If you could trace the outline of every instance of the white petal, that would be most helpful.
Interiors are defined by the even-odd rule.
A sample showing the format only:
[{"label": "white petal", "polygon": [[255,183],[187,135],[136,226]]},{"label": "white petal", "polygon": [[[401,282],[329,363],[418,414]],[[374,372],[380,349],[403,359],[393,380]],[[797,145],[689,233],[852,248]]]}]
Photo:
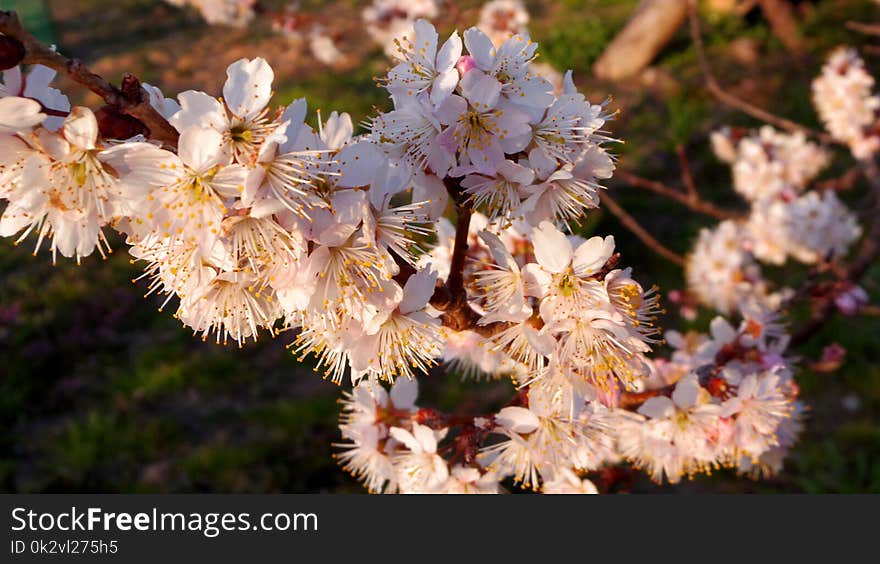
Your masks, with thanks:
[{"label": "white petal", "polygon": [[31,128],[41,123],[47,116],[41,112],[41,107],[39,103],[33,100],[29,99],[11,96],[11,97],[0,98],[0,132],[7,133],[12,133]]},{"label": "white petal", "polygon": [[672,399],[675,404],[681,408],[685,409],[696,405],[699,396],[700,388],[696,374],[690,374],[685,376],[677,383],[672,395]]},{"label": "white petal", "polygon": [[79,106],[74,108],[64,122],[63,130],[63,134],[66,140],[72,145],[78,148],[86,150],[91,150],[95,148],[95,143],[98,137],[98,125],[95,116],[89,108]]},{"label": "white petal", "polygon": [[637,411],[641,414],[654,419],[659,419],[672,417],[675,413],[675,405],[670,398],[663,396],[651,397],[641,405]]},{"label": "white petal", "polygon": [[405,315],[414,311],[424,309],[434,292],[438,273],[431,269],[430,266],[410,276],[405,285],[403,291],[403,298],[398,306],[401,313]]},{"label": "white petal", "polygon": [[496,422],[503,427],[516,433],[524,434],[535,431],[539,427],[540,422],[537,416],[528,409],[521,407],[506,407],[501,409],[495,417]]},{"label": "white petal", "polygon": [[449,199],[448,193],[442,180],[435,175],[425,174],[417,174],[412,179],[413,188],[412,197],[412,203],[426,202],[422,210],[429,220],[435,220],[443,214],[447,206]]},{"label": "white petal", "polygon": [[321,132],[321,138],[330,149],[340,149],[351,140],[353,132],[353,126],[350,115],[344,112],[340,114],[334,110],[323,125]]},{"label": "white petal", "polygon": [[391,427],[389,430],[390,435],[395,439],[407,447],[411,451],[415,453],[423,453],[422,447],[419,442],[412,433],[402,428],[396,427]]},{"label": "white petal", "polygon": [[537,228],[533,229],[533,242],[536,259],[541,266],[553,273],[560,273],[568,267],[572,259],[572,247],[568,238],[551,223],[544,220]]},{"label": "white petal", "polygon": [[257,116],[267,105],[271,96],[274,73],[269,64],[262,58],[251,59],[240,59],[227,68],[227,79],[223,88],[224,101],[233,114],[243,119],[251,119]]},{"label": "white petal", "polygon": [[179,94],[178,99],[182,108],[168,120],[178,131],[182,132],[186,129],[193,126],[204,126],[222,128],[229,125],[225,111],[221,103],[215,98],[203,92],[190,90]]},{"label": "white petal", "polygon": [[224,140],[222,134],[215,129],[207,127],[190,127],[181,132],[178,145],[178,153],[183,163],[192,169],[200,173],[205,172],[217,165],[224,164],[227,156],[223,150]]},{"label": "white petal", "polygon": [[379,167],[384,163],[384,159],[377,147],[373,144],[365,141],[344,147],[334,158],[338,163],[341,174],[337,182],[338,187],[358,187],[368,185],[372,183]]},{"label": "white petal", "polygon": [[454,67],[440,74],[433,82],[430,97],[431,102],[434,107],[438,106],[453,92],[459,81],[459,73]]},{"label": "white petal", "polygon": [[435,453],[437,448],[437,439],[435,436],[434,432],[430,427],[416,423],[413,423],[413,434],[421,446],[423,452],[428,453]]},{"label": "white petal", "polygon": [[467,99],[470,104],[479,110],[484,111],[495,107],[498,102],[502,88],[502,84],[495,78],[475,69],[466,73],[459,83],[461,88],[462,95]]},{"label": "white petal", "polygon": [[390,393],[391,401],[397,409],[411,410],[415,408],[415,402],[418,396],[418,383],[416,379],[402,378],[397,378],[391,389]]},{"label": "white petal", "polygon": [[573,261],[573,266],[576,273],[580,276],[588,276],[597,273],[614,252],[614,238],[610,235],[604,238],[596,236],[589,239],[580,245],[574,254]]},{"label": "white petal", "polygon": [[494,54],[495,50],[491,40],[485,33],[476,27],[472,27],[464,32],[464,42],[470,55],[474,58],[477,67],[483,70],[488,71],[492,69],[494,61]]},{"label": "white petal", "polygon": [[442,73],[450,69],[454,69],[455,66],[462,53],[462,41],[456,30],[444,43],[437,55],[436,64],[437,71]]}]

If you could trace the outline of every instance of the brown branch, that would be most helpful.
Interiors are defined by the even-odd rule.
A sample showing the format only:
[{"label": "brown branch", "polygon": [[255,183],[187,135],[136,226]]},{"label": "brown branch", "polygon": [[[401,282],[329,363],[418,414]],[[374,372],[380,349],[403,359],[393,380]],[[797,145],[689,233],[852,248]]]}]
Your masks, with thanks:
[{"label": "brown branch", "polygon": [[784,0],[760,0],[761,9],[766,19],[769,21],[772,31],[788,50],[796,54],[801,54],[804,50],[804,46],[796,21],[791,4]]},{"label": "brown branch", "polygon": [[853,188],[856,183],[863,173],[862,169],[858,166],[855,166],[839,177],[828,179],[821,181],[816,184],[815,189],[819,191],[847,191]]},{"label": "brown branch", "polygon": [[695,201],[699,200],[699,195],[693,176],[691,172],[688,158],[684,148],[682,145],[678,144],[676,147],[676,152],[678,156],[681,170],[682,180],[690,200]]},{"label": "brown branch", "polygon": [[862,33],[867,35],[880,36],[880,24],[867,24],[858,22],[850,21],[845,22],[845,28]]},{"label": "brown branch", "polygon": [[178,132],[149,104],[149,97],[136,77],[129,75],[124,76],[121,88],[117,88],[98,75],[90,71],[84,63],[77,59],[69,59],[54,51],[41,42],[23,27],[15,11],[0,11],[0,33],[18,40],[25,48],[24,64],[41,64],[67,76],[73,81],[86,87],[99,96],[109,105],[141,121],[148,129],[150,137],[172,147],[177,146]]},{"label": "brown branch", "polygon": [[711,203],[668,186],[662,183],[644,178],[624,170],[617,170],[614,175],[633,187],[644,189],[673,200],[696,212],[721,220],[739,218],[738,213],[720,208]]},{"label": "brown branch", "polygon": [[618,218],[622,225],[628,229],[638,237],[642,242],[659,255],[669,260],[679,266],[684,266],[685,261],[683,257],[663,245],[652,236],[608,194],[604,192],[600,196],[602,202],[607,209]]},{"label": "brown branch", "polygon": [[701,33],[696,0],[688,0],[691,37],[698,55],[699,64],[703,75],[705,84],[710,93],[724,104],[741,111],[755,118],[790,132],[800,132],[829,144],[838,143],[831,136],[823,132],[814,130],[792,121],[773,114],[725,91],[721,86],[711,71]]},{"label": "brown branch", "polygon": [[444,182],[448,192],[455,204],[457,218],[455,238],[450,265],[450,271],[445,283],[438,283],[430,302],[434,308],[442,311],[441,321],[444,326],[456,331],[471,330],[487,338],[510,326],[509,323],[498,322],[484,325],[480,325],[481,316],[470,307],[464,282],[464,269],[467,258],[469,231],[472,210],[460,186],[460,179],[446,178]]}]

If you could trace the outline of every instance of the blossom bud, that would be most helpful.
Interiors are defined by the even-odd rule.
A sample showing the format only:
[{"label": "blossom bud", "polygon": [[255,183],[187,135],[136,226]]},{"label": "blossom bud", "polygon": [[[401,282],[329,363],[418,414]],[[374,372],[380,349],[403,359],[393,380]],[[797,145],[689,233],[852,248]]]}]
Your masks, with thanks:
[{"label": "blossom bud", "polygon": [[466,55],[465,56],[461,56],[456,64],[456,68],[462,76],[472,69],[475,68],[476,64],[472,56]]},{"label": "blossom bud", "polygon": [[104,105],[95,112],[95,116],[97,120],[100,133],[103,138],[125,140],[140,134],[147,134],[149,130],[144,124],[137,119],[129,115],[124,114],[118,109],[108,105]]},{"label": "blossom bud", "polygon": [[845,290],[836,296],[834,300],[835,304],[842,313],[849,316],[854,315],[865,305],[867,304],[869,299],[865,290],[858,286],[850,284]]},{"label": "blossom bud", "polygon": [[22,43],[16,39],[12,37],[4,35],[0,35],[0,71],[4,71],[12,68],[21,63],[26,53],[25,49]]}]

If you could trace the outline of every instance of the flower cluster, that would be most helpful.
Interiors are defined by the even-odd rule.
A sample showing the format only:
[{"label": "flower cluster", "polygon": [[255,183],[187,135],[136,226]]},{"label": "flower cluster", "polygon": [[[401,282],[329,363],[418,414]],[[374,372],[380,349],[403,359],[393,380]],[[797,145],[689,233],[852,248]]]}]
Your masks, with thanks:
[{"label": "flower cluster", "polygon": [[164,0],[169,4],[179,7],[189,7],[197,10],[207,23],[213,25],[224,25],[236,27],[243,27],[252,21],[255,15],[255,7],[258,0]]},{"label": "flower cluster", "polygon": [[739,472],[756,476],[775,474],[780,470],[785,452],[794,442],[802,426],[803,405],[797,401],[798,389],[793,377],[791,361],[784,354],[789,338],[776,314],[753,302],[744,312],[738,329],[720,316],[711,323],[710,334],[667,332],[667,338],[675,350],[669,360],[657,359],[652,362],[652,376],[646,382],[646,395],[652,395],[633,413],[621,410],[616,433],[619,453],[647,472],[657,482],[664,477],[674,483],[687,476],[724,466],[734,468]]},{"label": "flower cluster", "polygon": [[831,190],[809,190],[810,184],[830,161],[829,152],[806,140],[802,133],[786,134],[764,125],[756,134],[742,135],[728,129],[712,134],[713,147],[718,157],[732,165],[735,190],[751,204],[749,215],[742,220],[725,220],[712,229],[703,229],[687,261],[686,269],[689,288],[706,304],[723,313],[735,312],[744,300],[762,295],[770,303],[779,303],[780,293],[773,294],[763,277],[758,261],[777,266],[785,263],[790,257],[807,265],[843,258],[862,232],[855,216]]},{"label": "flower cluster", "polygon": [[412,33],[413,26],[416,20],[425,18],[430,19],[435,18],[438,14],[438,8],[436,0],[373,0],[371,4],[363,9],[362,16],[368,32],[376,44],[382,46],[387,56],[394,57],[398,53],[399,43],[404,35]]},{"label": "flower cluster", "polygon": [[[434,14],[434,2],[376,1],[363,15],[394,47],[395,64],[381,80],[394,106],[368,120],[366,133],[358,135],[348,114],[334,112],[309,126],[305,99],[275,109],[271,104],[274,72],[264,59],[242,59],[229,66],[221,97],[190,90],[172,99],[145,83],[150,105],[180,136],[164,144],[140,134],[120,135],[86,107],[71,108],[65,96],[48,85],[54,75],[41,67],[8,70],[0,87],[0,198],[8,200],[0,222],[0,235],[22,240],[35,233],[36,247],[77,260],[110,251],[107,227],[122,233],[152,292],[176,307],[175,317],[201,337],[240,345],[263,334],[294,333],[291,349],[335,382],[352,381],[342,403],[339,462],[371,491],[413,493],[501,493],[509,483],[548,493],[596,493],[586,473],[630,461],[659,482],[727,466],[754,475],[778,471],[784,451],[795,441],[803,411],[786,349],[789,339],[777,313],[786,295],[763,280],[758,261],[779,265],[789,257],[810,264],[841,258],[861,232],[858,223],[832,191],[808,190],[829,159],[826,151],[800,137],[765,128],[750,136],[723,132],[712,137],[718,154],[733,165],[735,189],[751,203],[751,215],[702,231],[686,266],[689,286],[702,301],[739,320],[714,319],[709,335],[666,333],[674,351],[669,359],[648,357],[661,338],[658,288],[641,286],[616,251],[614,237],[573,235],[571,226],[599,206],[602,184],[616,169],[604,125],[613,115],[578,92],[569,71],[557,88],[534,67],[537,45],[521,33],[528,18],[519,2],[491,2],[493,34],[474,27],[441,40],[434,26],[416,16]],[[519,392],[496,412],[453,416],[417,406],[417,377],[443,362],[472,377],[512,379]],[[837,296],[841,308],[858,308],[867,299],[859,287],[843,284]]]},{"label": "flower cluster", "polygon": [[726,467],[757,478],[778,473],[788,448],[794,443],[802,427],[803,405],[799,402],[790,359],[784,353],[789,338],[775,313],[755,304],[745,312],[738,328],[719,316],[712,322],[710,334],[668,332],[674,351],[670,358],[649,361],[650,368],[635,397],[642,398],[635,412],[627,408],[625,393],[597,390],[583,396],[558,375],[540,379],[496,413],[456,420],[430,409],[415,407],[416,384],[399,379],[388,394],[383,387],[361,383],[346,397],[339,425],[345,442],[338,445],[343,466],[373,491],[412,493],[500,493],[507,482],[547,493],[596,493],[596,487],[583,474],[625,460],[646,471],[653,480],[677,483],[681,478]]},{"label": "flower cluster", "polygon": [[486,33],[497,48],[513,35],[527,35],[527,26],[530,18],[525,6],[521,0],[492,0],[481,6],[477,27]]},{"label": "flower cluster", "polygon": [[822,70],[822,74],[813,81],[813,101],[827,129],[835,139],[848,144],[856,158],[864,159],[874,155],[880,148],[880,132],[877,127],[880,108],[880,97],[873,93],[874,78],[866,72],[863,61],[855,50],[850,48],[839,48],[831,56]]}]

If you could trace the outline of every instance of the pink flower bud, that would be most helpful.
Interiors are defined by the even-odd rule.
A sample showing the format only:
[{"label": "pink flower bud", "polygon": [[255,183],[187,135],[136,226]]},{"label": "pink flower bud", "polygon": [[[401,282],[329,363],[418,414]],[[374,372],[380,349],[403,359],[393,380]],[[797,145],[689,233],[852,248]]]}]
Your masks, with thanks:
[{"label": "pink flower bud", "polygon": [[850,287],[836,296],[834,301],[839,310],[845,315],[854,315],[868,302],[869,298],[866,292],[860,287],[856,285],[851,285]]},{"label": "pink flower bud", "polygon": [[456,68],[462,76],[472,69],[476,67],[476,64],[472,56],[468,55],[463,55],[465,56],[461,56],[456,64]]}]

